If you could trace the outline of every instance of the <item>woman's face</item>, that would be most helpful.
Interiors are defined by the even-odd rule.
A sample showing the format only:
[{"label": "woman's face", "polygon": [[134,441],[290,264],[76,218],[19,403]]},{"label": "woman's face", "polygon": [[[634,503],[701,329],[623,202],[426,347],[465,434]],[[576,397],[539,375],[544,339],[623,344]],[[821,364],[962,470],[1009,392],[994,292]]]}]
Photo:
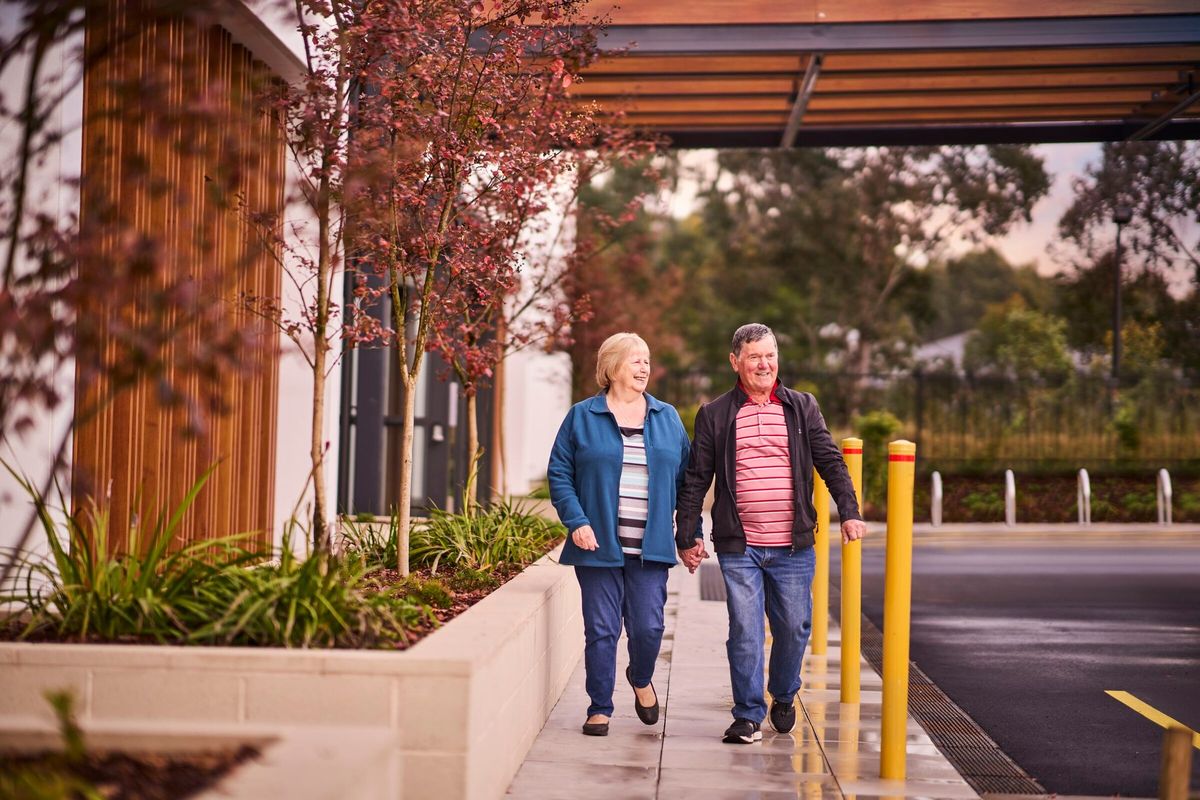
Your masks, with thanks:
[{"label": "woman's face", "polygon": [[641,393],[645,391],[648,382],[650,371],[650,355],[647,348],[638,346],[632,349],[624,360],[619,366],[613,378],[613,384],[626,391]]}]

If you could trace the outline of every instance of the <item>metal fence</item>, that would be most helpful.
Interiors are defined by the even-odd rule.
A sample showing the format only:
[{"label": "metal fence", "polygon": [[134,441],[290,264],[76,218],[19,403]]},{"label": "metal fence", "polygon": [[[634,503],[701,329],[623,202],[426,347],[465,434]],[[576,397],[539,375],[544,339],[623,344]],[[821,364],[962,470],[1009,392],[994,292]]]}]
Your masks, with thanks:
[{"label": "metal fence", "polygon": [[[1104,377],[1078,374],[1051,383],[943,373],[861,374],[804,372],[785,376],[788,385],[816,394],[828,424],[837,436],[860,435],[855,418],[874,410],[887,410],[903,423],[897,435],[916,440],[923,468],[982,466],[1069,468],[1148,464],[1161,466],[1188,463],[1200,466],[1200,387],[1172,377],[1146,377],[1115,392]],[[689,408],[728,389],[734,376],[726,373],[676,373],[657,378],[656,393],[679,407],[686,418]]]}]

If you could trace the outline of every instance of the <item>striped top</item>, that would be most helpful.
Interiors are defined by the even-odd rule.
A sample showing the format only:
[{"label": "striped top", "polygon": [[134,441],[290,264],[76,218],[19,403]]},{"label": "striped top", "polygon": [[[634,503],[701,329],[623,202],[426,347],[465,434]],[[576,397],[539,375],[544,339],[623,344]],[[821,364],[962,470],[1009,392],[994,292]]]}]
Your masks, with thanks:
[{"label": "striped top", "polygon": [[778,401],[760,405],[748,400],[739,410],[736,419],[735,485],[737,510],[744,529],[747,546],[791,546],[795,509],[792,470],[789,454],[787,425],[783,407]]},{"label": "striped top", "polygon": [[617,537],[625,555],[640,556],[647,522],[649,478],[644,439],[644,428],[620,427],[624,447],[619,492]]}]

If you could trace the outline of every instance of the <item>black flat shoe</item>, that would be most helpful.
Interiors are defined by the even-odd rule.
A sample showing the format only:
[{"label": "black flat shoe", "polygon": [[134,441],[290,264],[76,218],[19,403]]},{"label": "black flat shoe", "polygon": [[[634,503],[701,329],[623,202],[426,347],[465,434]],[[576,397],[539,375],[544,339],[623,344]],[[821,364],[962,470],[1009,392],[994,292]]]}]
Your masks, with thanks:
[{"label": "black flat shoe", "polygon": [[591,723],[585,722],[582,726],[582,734],[589,736],[607,736],[609,731],[609,722],[597,723]]},{"label": "black flat shoe", "polygon": [[[636,689],[640,687],[635,687],[631,674],[631,668],[627,666],[626,673],[627,679],[631,687],[635,689],[635,711],[640,721],[647,725],[654,725],[658,722],[660,708],[655,690],[655,703],[651,706],[642,706],[637,699]],[[648,685],[653,691],[653,683]]]}]

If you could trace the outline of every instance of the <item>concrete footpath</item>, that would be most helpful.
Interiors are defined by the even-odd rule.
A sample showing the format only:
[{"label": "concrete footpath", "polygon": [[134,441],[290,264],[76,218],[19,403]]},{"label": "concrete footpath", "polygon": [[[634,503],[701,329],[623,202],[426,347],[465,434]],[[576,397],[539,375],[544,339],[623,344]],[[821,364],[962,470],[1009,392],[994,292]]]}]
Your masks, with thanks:
[{"label": "concrete footpath", "polygon": [[699,576],[678,568],[671,570],[664,642],[654,680],[663,709],[657,726],[643,726],[633,713],[633,693],[623,679],[625,663],[624,641],[618,651],[616,709],[608,737],[584,737],[580,731],[587,705],[582,661],[507,792],[510,797],[537,800],[635,799],[799,798],[923,798],[953,800],[979,797],[910,716],[908,726],[907,781],[879,780],[880,678],[863,660],[860,705],[842,705],[839,701],[840,671],[838,629],[831,625],[828,656],[807,655],[803,669],[804,685],[798,698],[804,711],[792,734],[776,734],[765,720],[763,742],[748,745],[722,744],[721,735],[730,722],[732,703],[725,649],[727,616],[724,602],[701,600]]}]

